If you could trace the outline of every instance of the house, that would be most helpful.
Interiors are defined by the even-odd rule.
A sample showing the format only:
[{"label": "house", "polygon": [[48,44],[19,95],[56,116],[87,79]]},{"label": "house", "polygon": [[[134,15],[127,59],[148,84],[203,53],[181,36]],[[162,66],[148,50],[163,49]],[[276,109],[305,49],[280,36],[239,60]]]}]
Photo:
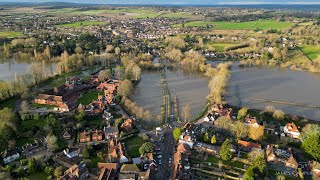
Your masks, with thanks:
[{"label": "house", "polygon": [[20,154],[17,148],[12,148],[14,149],[5,150],[3,154],[2,155],[3,160],[4,164],[7,164],[12,162],[20,158]]},{"label": "house", "polygon": [[68,85],[81,85],[82,83],[82,78],[81,78],[77,76],[72,76],[74,77],[70,77],[66,78],[66,80],[65,84]]},{"label": "house", "polygon": [[194,149],[198,151],[199,152],[203,152],[211,155],[215,155],[219,154],[220,148],[219,146],[215,146],[208,144],[200,142],[195,142],[193,148]]},{"label": "house", "polygon": [[119,176],[119,180],[127,180],[136,179],[145,180],[149,179],[149,171],[142,172],[137,166],[136,164],[123,164],[120,169]]},{"label": "house", "polygon": [[99,130],[95,130],[97,131],[93,131],[92,134],[92,141],[102,141],[103,139],[103,131]]},{"label": "house", "polygon": [[195,142],[195,138],[191,135],[186,133],[184,133],[180,136],[179,143],[186,144],[192,149]]},{"label": "house", "polygon": [[123,148],[121,142],[120,142],[115,138],[111,139],[110,139],[109,143],[108,156],[110,161],[112,162],[116,162],[125,163],[129,161],[127,157],[123,154]]},{"label": "house", "polygon": [[118,163],[101,163],[99,162],[97,166],[100,172],[98,178],[98,180],[115,180],[117,179],[117,175]]},{"label": "house", "polygon": [[91,133],[89,132],[83,131],[85,132],[80,133],[79,137],[80,143],[84,143],[92,141],[91,140]]},{"label": "house", "polygon": [[78,148],[65,148],[67,149],[63,150],[63,152],[67,157],[71,159],[72,158],[80,156],[79,155],[79,153],[80,149]]},{"label": "house", "polygon": [[242,140],[238,140],[238,148],[240,151],[249,152],[253,151],[254,150],[261,150],[261,144],[250,142]]},{"label": "house", "polygon": [[[190,165],[189,158],[191,154],[191,152],[188,145],[181,143],[179,143],[177,149],[176,153],[174,155],[174,169],[173,178],[176,179],[184,179],[185,176],[189,177],[190,176],[190,172],[189,174],[190,169]],[[187,178],[189,179],[191,178]]]},{"label": "house", "polygon": [[244,124],[248,126],[257,127],[259,127],[258,121],[257,121],[256,117],[252,117],[249,113],[245,118],[245,123]]},{"label": "house", "polygon": [[121,128],[125,129],[127,133],[128,132],[131,132],[133,129],[133,120],[130,118],[127,119],[122,123]]},{"label": "house", "polygon": [[47,150],[46,149],[46,148],[44,144],[41,140],[37,139],[36,140],[35,138],[34,143],[28,143],[22,146],[22,149],[25,156],[29,158],[29,157],[34,155],[38,153],[42,154],[40,153]]},{"label": "house", "polygon": [[56,87],[43,93],[38,95],[33,101],[37,104],[42,104],[56,106],[58,106],[54,109],[60,111],[66,112],[64,111],[68,111],[76,106],[76,103],[80,96],[79,92],[82,88],[81,87],[64,85],[62,86]]},{"label": "house", "polygon": [[227,117],[231,119],[232,117],[233,112],[232,108],[222,108],[224,107],[220,104],[214,104],[212,108],[211,108],[214,114],[218,116],[223,116]]},{"label": "house", "polygon": [[271,163],[280,164],[288,168],[291,168],[296,170],[298,168],[298,164],[292,153],[291,149],[283,150],[285,149],[278,149],[276,148],[272,145],[267,145],[266,154],[267,158],[267,162]]},{"label": "house", "polygon": [[63,133],[62,137],[66,140],[70,140],[72,137],[72,133],[70,129],[66,129]]},{"label": "house", "polygon": [[56,179],[61,180],[78,180],[76,179],[82,180],[87,179],[88,175],[88,170],[84,162],[82,162],[78,164],[80,165],[76,165],[76,164],[72,166],[64,172],[64,175],[63,175]]},{"label": "house", "polygon": [[108,80],[110,81],[100,83],[96,88],[98,91],[102,91],[106,90],[107,92],[112,94],[116,94],[118,86],[119,86],[119,82],[114,80]]},{"label": "house", "polygon": [[311,170],[313,174],[313,178],[315,179],[319,179],[320,177],[320,163],[315,161],[313,161],[311,165]]},{"label": "house", "polygon": [[108,112],[105,110],[102,116],[102,117],[105,121],[109,121],[108,122],[112,120],[113,118],[112,114]]},{"label": "house", "polygon": [[300,133],[296,125],[292,122],[293,123],[288,123],[284,126],[283,131],[284,133],[294,138],[299,138],[300,134]]},{"label": "house", "polygon": [[106,139],[117,138],[119,134],[119,132],[118,127],[104,127],[104,131],[105,137]]}]

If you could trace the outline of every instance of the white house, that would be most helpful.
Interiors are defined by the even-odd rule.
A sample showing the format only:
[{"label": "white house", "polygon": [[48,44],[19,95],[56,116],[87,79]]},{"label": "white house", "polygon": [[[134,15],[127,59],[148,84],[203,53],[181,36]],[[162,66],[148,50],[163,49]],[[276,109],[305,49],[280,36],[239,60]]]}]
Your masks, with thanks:
[{"label": "white house", "polygon": [[71,159],[72,158],[80,156],[79,155],[79,149],[77,148],[68,148],[63,151],[63,152],[67,157]]},{"label": "white house", "polygon": [[284,133],[288,135],[293,137],[294,138],[299,138],[300,134],[300,133],[297,127],[294,123],[288,123],[284,126],[283,131]]},{"label": "white house", "polygon": [[196,140],[194,138],[193,139],[191,135],[183,134],[180,136],[179,143],[180,143],[188,145],[192,150],[194,144]]},{"label": "white house", "polygon": [[16,149],[18,148],[13,148],[15,149],[6,150],[3,155],[3,161],[6,165],[7,164],[16,160],[20,158],[20,154],[18,150]]}]

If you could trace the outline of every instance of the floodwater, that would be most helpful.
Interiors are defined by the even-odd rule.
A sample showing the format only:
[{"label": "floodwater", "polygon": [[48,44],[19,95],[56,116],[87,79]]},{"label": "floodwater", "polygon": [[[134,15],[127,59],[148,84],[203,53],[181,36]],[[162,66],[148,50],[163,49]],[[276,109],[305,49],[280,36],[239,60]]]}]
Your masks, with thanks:
[{"label": "floodwater", "polygon": [[[305,107],[305,105],[310,106],[320,106],[320,73],[314,73],[302,71],[296,71],[288,69],[278,68],[242,68],[238,67],[238,63],[233,63],[231,71],[231,76],[227,92],[226,100],[229,104],[234,105],[257,109],[263,109],[269,105],[273,106],[277,109],[282,109],[285,113],[292,114],[314,120],[320,120],[320,109],[318,108]],[[282,104],[282,102],[287,102],[291,105]],[[272,101],[274,102],[266,102],[260,100]]]},{"label": "floodwater", "polygon": [[[188,104],[190,107],[192,118],[198,115],[206,104],[206,97],[209,93],[208,83],[208,79],[198,73],[186,74],[179,70],[167,70],[166,74],[167,78],[168,86],[173,97],[176,93],[178,99],[179,111],[181,112],[182,107]],[[134,94],[132,98],[136,103],[145,109],[150,111],[154,117],[160,114],[161,110],[161,105],[163,105],[164,100],[163,100],[161,83],[160,78],[161,80],[160,72],[143,72],[141,77],[141,81],[136,88]]]},{"label": "floodwater", "polygon": [[161,105],[163,104],[163,100],[161,82],[160,72],[153,72],[143,71],[141,75],[141,79],[139,83],[135,89],[134,95],[130,98],[144,109],[150,111],[154,119],[156,116],[160,114],[161,110]]},{"label": "floodwater", "polygon": [[[13,80],[16,74],[18,75],[22,75],[27,73],[31,64],[32,63],[27,63],[25,62],[21,63],[17,63],[13,61],[9,61],[11,62],[5,62],[0,64],[0,80]],[[46,63],[46,65],[50,74],[53,74],[56,69],[56,64],[52,63]]]}]

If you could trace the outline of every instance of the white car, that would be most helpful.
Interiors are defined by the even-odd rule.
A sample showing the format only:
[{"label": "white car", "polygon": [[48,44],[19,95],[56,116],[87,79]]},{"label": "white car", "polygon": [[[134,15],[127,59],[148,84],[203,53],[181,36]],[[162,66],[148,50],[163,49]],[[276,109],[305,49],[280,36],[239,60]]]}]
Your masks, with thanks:
[{"label": "white car", "polygon": [[162,155],[158,155],[157,158],[161,159],[162,157]]}]

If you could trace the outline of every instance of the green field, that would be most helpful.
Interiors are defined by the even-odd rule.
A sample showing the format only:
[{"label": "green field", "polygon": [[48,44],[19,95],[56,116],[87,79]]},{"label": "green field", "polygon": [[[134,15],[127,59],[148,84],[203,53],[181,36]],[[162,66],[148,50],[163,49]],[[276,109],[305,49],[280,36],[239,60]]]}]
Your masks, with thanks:
[{"label": "green field", "polygon": [[0,32],[0,37],[13,38],[18,37],[24,35],[20,32],[15,32],[11,31],[13,32],[5,31],[4,32]]},{"label": "green field", "polygon": [[34,119],[32,120],[26,120],[21,122],[21,128],[26,130],[30,130],[32,127],[37,126],[41,129],[46,123],[43,119],[36,120]]},{"label": "green field", "polygon": [[127,149],[128,147],[128,151],[127,151],[129,156],[132,157],[139,157],[140,155],[139,150],[140,146],[144,143],[143,139],[142,139],[139,137],[134,137],[127,139],[125,142]]},{"label": "green field", "polygon": [[107,24],[108,23],[97,21],[81,21],[77,22],[73,22],[73,23],[60,24],[56,26],[69,27],[74,27],[89,26],[94,26]]},{"label": "green field", "polygon": [[320,55],[320,46],[310,45],[304,45],[299,47],[305,54],[307,56],[312,60],[319,60],[320,58],[319,59]]},{"label": "green field", "polygon": [[[217,22],[199,21],[195,21],[189,22],[185,24],[185,27],[198,27],[202,26],[211,25],[213,26],[213,29],[222,30],[250,30],[259,28],[260,29],[276,29],[280,30],[282,29],[286,29],[292,26],[295,23],[287,22],[280,22],[273,20],[256,20],[258,21],[238,22]],[[177,24],[179,25],[174,25],[177,26],[181,26],[181,24]]]},{"label": "green field", "polygon": [[78,104],[82,103],[80,104],[84,105],[88,105],[98,98],[98,96],[99,92],[95,91],[91,92],[88,92],[82,95],[82,97],[78,100]]},{"label": "green field", "polygon": [[160,15],[162,15],[151,9],[137,8],[119,8],[121,9],[103,10],[96,10],[78,11],[74,11],[70,13],[75,14],[92,15],[107,16],[107,17],[109,16],[114,17],[112,16],[117,16],[121,15],[122,17],[135,18],[154,18]]},{"label": "green field", "polygon": [[207,44],[211,45],[214,49],[215,48],[216,51],[220,52],[224,52],[226,48],[231,47],[239,44],[235,43],[221,43],[215,42],[211,42]]}]

